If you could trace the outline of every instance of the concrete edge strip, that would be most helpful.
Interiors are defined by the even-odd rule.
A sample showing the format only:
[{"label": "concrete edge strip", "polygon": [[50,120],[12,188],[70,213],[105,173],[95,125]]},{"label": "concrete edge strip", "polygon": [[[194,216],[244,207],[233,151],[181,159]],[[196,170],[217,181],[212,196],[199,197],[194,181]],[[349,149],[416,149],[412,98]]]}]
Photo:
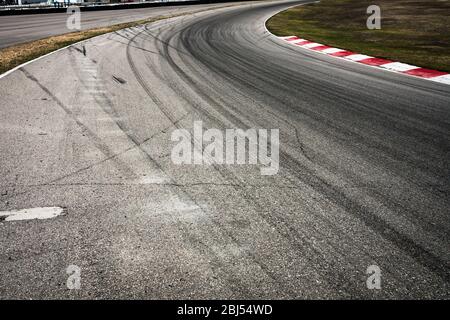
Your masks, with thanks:
[{"label": "concrete edge strip", "polygon": [[302,48],[335,57],[363,64],[369,66],[383,69],[424,79],[450,85],[450,73],[420,67],[384,59],[369,56],[349,51],[343,49],[335,48],[294,36],[285,36],[283,37],[276,37],[292,45],[298,46]]}]

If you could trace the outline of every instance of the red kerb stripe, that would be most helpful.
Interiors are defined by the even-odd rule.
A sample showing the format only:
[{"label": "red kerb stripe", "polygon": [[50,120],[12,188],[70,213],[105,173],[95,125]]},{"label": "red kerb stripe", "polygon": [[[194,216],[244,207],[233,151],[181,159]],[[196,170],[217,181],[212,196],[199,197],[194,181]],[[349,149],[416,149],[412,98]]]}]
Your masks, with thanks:
[{"label": "red kerb stripe", "polygon": [[350,55],[355,54],[355,53],[348,51],[340,51],[342,52],[338,52],[329,54],[329,55],[338,57],[342,57]]},{"label": "red kerb stripe", "polygon": [[369,58],[362,60],[361,60],[357,62],[361,63],[374,66],[378,66],[389,63],[394,62],[392,61],[380,58]]},{"label": "red kerb stripe", "polygon": [[312,50],[321,51],[332,47],[324,45],[323,45],[321,46],[319,46],[311,48]]},{"label": "red kerb stripe", "polygon": [[439,76],[448,74],[447,72],[443,72],[429,69],[421,68],[416,68],[418,69],[413,69],[408,71],[402,72],[411,75],[412,75],[425,78],[431,78]]}]

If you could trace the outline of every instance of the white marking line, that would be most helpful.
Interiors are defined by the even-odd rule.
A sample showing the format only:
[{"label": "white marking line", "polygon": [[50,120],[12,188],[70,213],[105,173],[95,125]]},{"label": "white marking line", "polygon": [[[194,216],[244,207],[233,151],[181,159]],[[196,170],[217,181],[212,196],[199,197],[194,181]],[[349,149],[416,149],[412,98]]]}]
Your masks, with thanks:
[{"label": "white marking line", "polygon": [[301,45],[301,47],[310,49],[311,48],[317,47],[318,46],[322,46],[322,44],[316,43],[307,43],[309,44]]},{"label": "white marking line", "polygon": [[373,57],[361,54],[352,54],[354,55],[345,56],[344,58],[349,60],[356,61],[360,61],[366,59],[371,58]]},{"label": "white marking line", "polygon": [[320,51],[321,52],[327,54],[331,54],[344,51],[346,50],[335,48],[330,48]]},{"label": "white marking line", "polygon": [[450,74],[446,74],[448,75],[443,75],[435,77],[429,78],[429,80],[446,84],[450,84]]},{"label": "white marking line", "polygon": [[2,220],[1,217],[7,217],[3,219],[6,221],[18,221],[22,220],[43,219],[49,219],[57,217],[57,216],[65,214],[64,208],[58,207],[37,207],[39,208],[34,208],[18,210],[8,211],[0,211],[0,220]]},{"label": "white marking line", "polygon": [[408,71],[410,70],[419,68],[419,67],[406,64],[398,62],[391,62],[393,63],[389,63],[381,65],[382,68],[386,68],[387,69],[396,71],[401,72]]}]

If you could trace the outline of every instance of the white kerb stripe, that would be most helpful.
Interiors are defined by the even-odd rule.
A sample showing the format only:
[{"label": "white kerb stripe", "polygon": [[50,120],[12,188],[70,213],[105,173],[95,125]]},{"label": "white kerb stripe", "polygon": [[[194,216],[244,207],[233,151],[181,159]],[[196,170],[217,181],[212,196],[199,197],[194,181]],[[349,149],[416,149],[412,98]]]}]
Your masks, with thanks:
[{"label": "white kerb stripe", "polygon": [[350,55],[343,58],[354,61],[359,61],[364,60],[369,58],[373,58],[370,56],[369,56],[361,54],[352,54],[354,55]]},{"label": "white kerb stripe", "polygon": [[344,51],[346,50],[335,48],[329,48],[321,51],[322,53],[331,54]]},{"label": "white kerb stripe", "polygon": [[443,75],[435,77],[429,78],[429,80],[446,84],[450,84],[450,74],[446,74],[448,75]]},{"label": "white kerb stripe", "polygon": [[419,67],[397,62],[391,62],[393,63],[388,63],[381,65],[380,66],[380,67],[395,71],[401,72],[408,71],[413,69],[417,69]]},{"label": "white kerb stripe", "polygon": [[322,44],[316,43],[309,43],[304,45],[303,45],[300,47],[307,48],[312,48],[320,46],[322,46]]},{"label": "white kerb stripe", "polygon": [[305,41],[307,40],[303,39],[296,39],[298,40],[289,41],[290,43],[295,44]]}]

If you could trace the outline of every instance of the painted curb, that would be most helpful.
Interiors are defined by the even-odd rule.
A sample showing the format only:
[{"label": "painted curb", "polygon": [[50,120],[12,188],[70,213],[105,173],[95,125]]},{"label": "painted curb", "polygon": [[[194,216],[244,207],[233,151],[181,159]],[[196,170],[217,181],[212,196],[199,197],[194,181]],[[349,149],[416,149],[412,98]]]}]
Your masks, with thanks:
[{"label": "painted curb", "polygon": [[450,73],[420,67],[407,64],[361,54],[343,49],[331,47],[323,44],[317,43],[295,36],[285,36],[283,37],[276,37],[290,44],[301,47],[301,48],[335,57],[363,64],[372,67],[388,70],[394,72],[445,84],[450,85]]}]

